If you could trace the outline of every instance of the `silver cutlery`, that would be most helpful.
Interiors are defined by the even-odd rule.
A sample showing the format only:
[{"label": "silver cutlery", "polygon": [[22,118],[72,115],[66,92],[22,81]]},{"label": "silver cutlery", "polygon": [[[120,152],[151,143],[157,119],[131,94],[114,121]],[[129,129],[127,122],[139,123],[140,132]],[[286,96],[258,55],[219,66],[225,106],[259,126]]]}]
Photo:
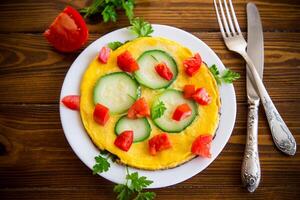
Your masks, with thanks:
[{"label": "silver cutlery", "polygon": [[[246,78],[248,105],[247,135],[247,139],[246,143],[244,156],[241,173],[242,182],[249,192],[253,192],[258,187],[260,180],[261,174],[259,158],[257,136],[258,138],[258,110],[260,99],[250,79],[251,75],[250,68],[246,66],[247,75]],[[264,64],[264,54],[263,33],[262,26],[260,18],[259,13],[254,3],[247,3],[247,16],[248,32],[247,41],[248,43],[247,48],[247,52],[250,58],[252,59],[256,69],[261,79],[262,79],[263,70]]]},{"label": "silver cutlery", "polygon": [[221,13],[221,17],[218,10],[219,10],[216,0],[214,0],[215,9],[216,9],[217,18],[224,41],[228,49],[239,54],[244,58],[248,65],[247,65],[252,75],[251,81],[256,85],[256,89],[260,97],[262,104],[263,104],[268,121],[273,139],[274,142],[278,149],[288,155],[294,155],[296,152],[296,142],[293,136],[274,105],[258,73],[252,60],[246,52],[247,43],[244,38],[240,29],[235,13],[231,0],[229,0],[229,8],[226,1],[224,0],[224,4],[227,16],[226,18],[225,14],[221,0],[218,0]]}]

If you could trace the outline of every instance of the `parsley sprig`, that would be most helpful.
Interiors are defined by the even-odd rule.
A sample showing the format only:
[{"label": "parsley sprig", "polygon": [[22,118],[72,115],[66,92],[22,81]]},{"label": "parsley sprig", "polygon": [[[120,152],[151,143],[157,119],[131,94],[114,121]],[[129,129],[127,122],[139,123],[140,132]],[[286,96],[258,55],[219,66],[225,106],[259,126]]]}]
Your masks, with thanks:
[{"label": "parsley sprig", "polygon": [[213,75],[218,85],[220,85],[223,83],[221,82],[227,83],[231,83],[239,78],[240,78],[240,74],[237,73],[229,69],[226,69],[222,74],[222,76],[220,73],[216,65],[215,64],[213,65],[209,68],[210,71]]},{"label": "parsley sprig", "polygon": [[153,120],[161,117],[164,113],[166,109],[166,108],[165,104],[161,101],[155,106],[154,106],[151,113],[152,117]]},{"label": "parsley sprig", "polygon": [[94,16],[101,13],[103,18],[103,21],[106,22],[111,21],[116,22],[118,16],[117,14],[117,10],[122,9],[124,10],[127,17],[128,17],[129,21],[131,21],[134,15],[133,11],[134,9],[134,0],[93,0],[92,4],[90,6],[80,9],[80,13],[84,14],[84,17],[89,17]]},{"label": "parsley sprig", "polygon": [[128,168],[127,166],[126,168],[126,173],[127,171],[126,179],[126,183],[124,184],[119,184],[114,187],[114,192],[118,194],[117,197],[118,200],[127,200],[132,199],[133,195],[134,197],[135,195],[134,200],[153,200],[156,196],[154,192],[143,192],[143,189],[152,184],[154,182],[150,180],[149,180],[144,176],[139,177],[138,172],[131,173],[130,175]]},{"label": "parsley sprig", "polygon": [[128,28],[138,37],[150,37],[151,35],[154,31],[150,23],[147,22],[140,18],[135,18],[130,21],[131,26]]}]

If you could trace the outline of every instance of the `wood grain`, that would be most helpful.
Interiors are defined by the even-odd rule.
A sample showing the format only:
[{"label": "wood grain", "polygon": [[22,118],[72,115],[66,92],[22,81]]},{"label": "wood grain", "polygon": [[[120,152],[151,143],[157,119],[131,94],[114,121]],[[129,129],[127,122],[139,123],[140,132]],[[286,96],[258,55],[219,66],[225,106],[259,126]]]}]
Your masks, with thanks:
[{"label": "wood grain", "polygon": [[[12,34],[0,34],[0,99],[0,103],[57,103],[59,100],[59,95],[63,80],[68,69],[79,53],[63,54],[55,51],[45,40],[41,34],[24,34],[14,33]],[[298,91],[288,89],[291,87],[296,87],[300,85],[300,51],[300,33],[291,33],[265,32],[265,60],[264,81],[272,98],[276,102],[300,101],[300,95]],[[239,102],[246,102],[245,87],[245,65],[243,60],[237,55],[224,48],[223,42],[219,33],[212,33],[208,32],[202,33],[195,32],[193,34],[208,44],[221,58],[225,66],[240,73],[242,77],[235,84],[235,88],[237,92],[237,98]],[[99,34],[92,34],[90,38],[90,42],[99,37]]]},{"label": "wood grain", "polygon": [[[81,51],[65,54],[55,51],[43,38],[42,33],[70,0],[13,0],[2,0],[0,4],[0,191],[0,199],[107,199],[111,200],[117,198],[112,191],[114,184],[98,176],[93,176],[90,169],[79,160],[70,147],[62,131],[59,115],[59,95],[63,80],[71,64]],[[228,199],[233,200],[252,199],[299,199],[300,193],[300,111],[300,4],[299,0],[254,0],[260,11],[264,29],[265,45],[265,59],[264,82],[274,102],[298,143],[298,150],[295,157],[288,157],[279,152],[274,146],[264,111],[260,107],[259,130],[259,149],[262,171],[262,178],[260,186],[254,194],[249,194],[241,185],[240,172],[246,136],[247,108],[245,86],[245,63],[240,57],[227,50],[221,38],[215,16],[212,0],[137,0],[135,14],[151,22],[175,26],[191,32],[210,46],[218,55],[226,66],[240,73],[242,77],[234,84],[237,97],[237,118],[231,138],[219,156],[206,170],[184,182],[167,188],[152,190],[157,193],[157,199],[190,199]],[[119,21],[115,24],[103,24],[100,19],[89,21],[90,43],[108,32],[128,25],[128,19],[119,11]],[[248,0],[233,0],[242,31],[246,32],[246,18],[245,7]],[[79,8],[83,7],[86,1],[72,0],[74,7]]]},{"label": "wood grain", "polygon": [[[61,130],[57,105],[44,105],[32,104],[28,105],[0,104],[0,143],[2,147],[0,153],[0,193],[14,198],[15,193],[21,192],[32,199],[37,198],[36,194],[40,193],[41,197],[48,193],[55,196],[48,196],[48,199],[68,197],[80,199],[84,193],[88,193],[90,198],[95,198],[100,195],[105,199],[113,198],[112,189],[113,185],[100,177],[91,175],[91,171],[77,158],[67,143]],[[213,198],[222,195],[229,198],[238,198],[231,193],[234,191],[240,194],[248,195],[240,185],[239,173],[245,142],[246,123],[240,123],[246,120],[245,114],[247,107],[245,103],[239,103],[237,121],[232,137],[216,161],[202,173],[178,185],[165,189],[155,190],[158,194],[160,199],[167,199],[175,196],[184,197],[187,191],[190,198],[209,197]],[[285,195],[289,192],[289,197],[298,195],[296,188],[300,186],[300,157],[299,153],[292,159],[282,154],[275,149],[264,116],[262,114],[259,124],[259,147],[263,178],[261,186],[254,196],[260,199],[265,195],[271,198],[277,194]],[[289,105],[280,102],[277,107],[285,111],[285,119],[295,136],[297,142],[300,143],[300,128],[294,110],[300,109],[298,103],[294,102]],[[287,187],[292,182],[293,186]]]},{"label": "wood grain", "polygon": [[[141,16],[152,23],[165,24],[178,27],[190,31],[219,31],[212,0],[190,0],[186,1],[178,0],[167,1],[155,0],[137,0],[135,12],[136,16]],[[16,1],[2,0],[0,6],[0,32],[43,32],[61,10],[65,7],[67,0],[36,0]],[[266,31],[300,31],[299,21],[300,15],[300,4],[298,0],[254,0],[260,10],[264,29]],[[89,25],[90,32],[105,33],[120,27],[128,26],[128,21],[126,17],[123,13],[119,13],[119,20],[117,24],[108,23],[104,25],[99,18],[96,22],[100,22],[93,25]],[[234,0],[235,8],[242,30],[246,30],[246,17],[245,8],[247,0]],[[81,0],[75,0],[72,4],[78,8],[82,8],[86,2]],[[11,24],[16,24],[16,26],[11,26]]]}]

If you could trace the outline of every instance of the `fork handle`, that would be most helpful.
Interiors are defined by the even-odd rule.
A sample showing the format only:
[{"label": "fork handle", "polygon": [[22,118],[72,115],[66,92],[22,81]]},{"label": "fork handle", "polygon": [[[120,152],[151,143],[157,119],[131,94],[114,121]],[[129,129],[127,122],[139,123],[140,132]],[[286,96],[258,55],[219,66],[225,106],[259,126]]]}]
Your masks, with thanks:
[{"label": "fork handle", "polygon": [[247,137],[245,149],[244,157],[242,165],[241,178],[244,185],[247,189],[250,192],[254,192],[255,190],[258,186],[260,182],[261,173],[260,166],[258,150],[258,144],[257,140],[258,134],[258,113],[259,99],[254,100],[249,98],[248,101],[249,108],[248,112],[247,129]]},{"label": "fork handle", "polygon": [[262,81],[259,76],[251,59],[245,51],[244,53],[240,53],[246,61],[250,70],[252,74],[252,78],[256,86],[264,108],[270,128],[273,140],[278,149],[280,150],[284,153],[288,155],[295,155],[296,151],[296,142],[292,134],[283,120],[272,101]]}]

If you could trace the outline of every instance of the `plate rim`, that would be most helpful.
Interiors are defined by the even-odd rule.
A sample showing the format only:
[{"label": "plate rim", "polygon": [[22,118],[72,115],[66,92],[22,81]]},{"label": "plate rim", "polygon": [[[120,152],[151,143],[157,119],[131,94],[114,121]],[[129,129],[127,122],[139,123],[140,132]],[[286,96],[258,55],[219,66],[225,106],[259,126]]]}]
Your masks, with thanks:
[{"label": "plate rim", "polygon": [[[212,144],[212,159],[193,159],[175,168],[163,170],[149,171],[128,167],[132,171],[138,171],[140,175],[147,176],[150,180],[155,180],[153,184],[147,188],[161,188],[177,184],[191,178],[205,169],[214,161],[224,148],[228,142],[233,130],[236,119],[236,96],[233,84],[223,84],[219,89],[221,101],[220,119],[218,127],[216,131],[216,136]],[[74,85],[72,90],[67,90],[70,86],[69,77],[75,74],[78,76],[74,70],[81,60],[91,51],[95,50],[96,44],[101,43],[109,38],[109,36],[120,33],[125,35],[123,37],[130,40],[135,38],[133,34],[132,35],[126,27],[125,28],[121,28],[108,33],[102,36],[93,42],[88,46],[79,54],[70,67],[66,75],[61,89],[59,106],[60,118],[64,134],[69,144],[76,155],[85,165],[91,169],[94,163],[94,157],[99,154],[99,150],[93,143],[86,132],[86,131],[82,124],[79,112],[75,112],[66,108],[60,103],[62,98],[65,96],[66,91],[70,91],[77,90],[78,94],[80,94],[80,85],[76,89]],[[205,43],[199,38],[190,33],[178,28],[166,25],[156,24],[152,24],[154,31],[153,36],[166,37],[160,35],[162,30],[165,31],[173,31],[177,34],[185,35],[190,40],[199,42],[199,46],[203,46],[200,48],[207,48],[205,54],[209,54],[213,56],[217,64],[217,66],[220,70],[224,70],[225,66],[215,52]],[[77,136],[81,134],[75,130],[74,136],[70,133],[69,126],[65,123],[69,117],[80,122],[79,123],[83,130],[85,135],[80,135],[86,139],[88,136],[88,138],[92,144],[89,155],[85,152],[80,151],[78,148],[76,139],[77,140],[83,139]],[[112,166],[108,172],[98,174],[108,180],[115,183],[125,183],[125,167],[121,165],[110,162]],[[220,137],[217,133],[220,132],[220,126],[224,119],[224,115],[222,115],[223,110],[231,112],[232,117],[227,127],[228,132],[224,136],[222,144],[215,148],[215,139]],[[184,166],[190,166],[192,162],[196,164],[203,165],[201,169],[193,169],[192,173],[184,176],[178,175],[178,171],[186,170]],[[222,91],[230,91],[231,106],[229,110],[223,107],[224,101]],[[173,179],[157,181],[161,180],[155,176],[160,176],[164,177],[169,173]],[[96,52],[90,53],[90,57],[95,58],[98,48]],[[200,49],[193,45],[193,48],[186,46],[191,49]],[[88,66],[85,66],[83,72],[84,72]],[[82,73],[80,76],[80,83],[81,81]],[[176,42],[182,43],[175,39]],[[208,60],[204,59],[206,63]]]}]

